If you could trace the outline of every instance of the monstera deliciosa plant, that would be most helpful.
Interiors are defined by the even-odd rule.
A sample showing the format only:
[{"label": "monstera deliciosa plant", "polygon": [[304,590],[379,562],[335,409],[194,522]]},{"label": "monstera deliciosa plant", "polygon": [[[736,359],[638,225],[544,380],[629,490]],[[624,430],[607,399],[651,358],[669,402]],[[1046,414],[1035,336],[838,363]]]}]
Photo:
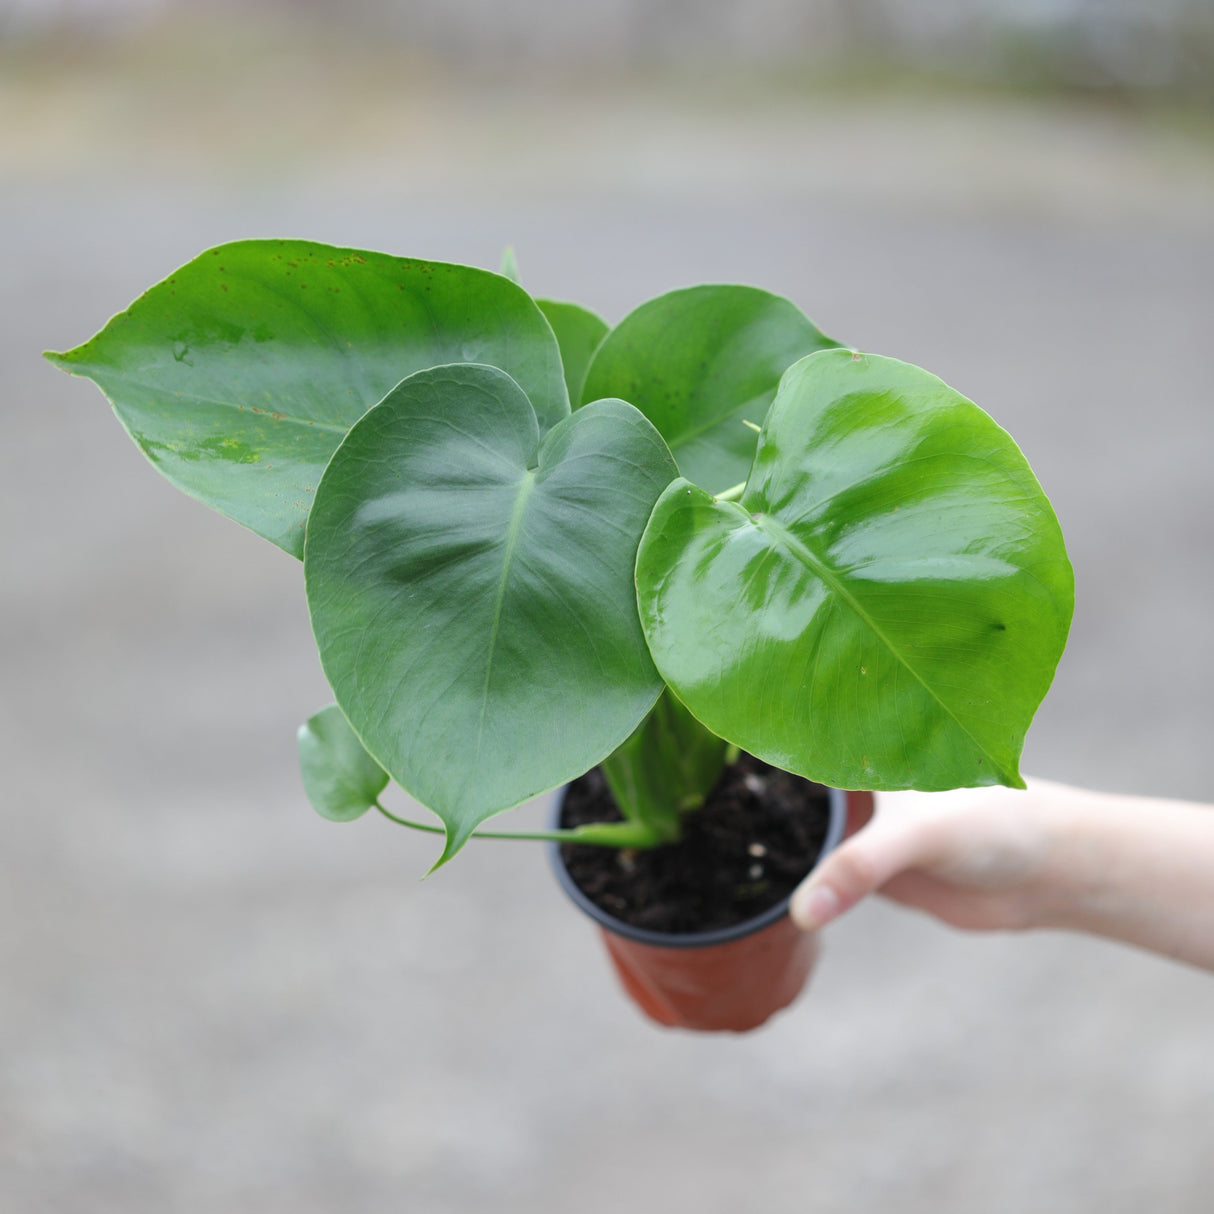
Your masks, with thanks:
[{"label": "monstera deliciosa plant", "polygon": [[583,307],[533,298],[507,274],[294,241],[245,241],[212,249],[160,282],[80,347],[48,358],[98,384],[145,455],[172,482],[301,560],[319,658],[337,701],[300,730],[306,789],[321,813],[345,821],[377,806],[390,778],[439,817],[446,861],[492,816],[601,765],[624,819],[544,835],[635,848],[675,841],[737,747],[792,773],[845,789],[932,789],[1000,783],[1016,786],[1024,732],[1050,683],[1070,625],[1073,579],[1054,512],[1019,449],[985,412],[932,375],[910,364],[838,346],[786,299],[752,287],[707,285],[674,291],[642,305],[612,329]]}]

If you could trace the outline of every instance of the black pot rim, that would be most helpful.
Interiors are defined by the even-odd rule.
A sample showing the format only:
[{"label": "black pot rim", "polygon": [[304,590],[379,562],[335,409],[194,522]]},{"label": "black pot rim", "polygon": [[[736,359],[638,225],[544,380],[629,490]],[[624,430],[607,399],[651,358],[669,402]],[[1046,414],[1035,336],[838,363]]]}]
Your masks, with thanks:
[{"label": "black pot rim", "polygon": [[[708,947],[726,943],[757,933],[777,922],[787,914],[790,898],[786,897],[759,915],[729,927],[694,933],[665,933],[637,927],[613,917],[592,901],[572,880],[561,858],[561,843],[555,841],[548,844],[549,857],[558,882],[568,897],[586,914],[606,930],[625,939],[652,946],[675,949]],[[846,827],[847,809],[846,792],[832,787],[825,787],[829,800],[829,817],[826,836],[814,866],[840,842]],[[559,828],[567,789],[562,789],[555,800],[551,822],[553,829]]]}]

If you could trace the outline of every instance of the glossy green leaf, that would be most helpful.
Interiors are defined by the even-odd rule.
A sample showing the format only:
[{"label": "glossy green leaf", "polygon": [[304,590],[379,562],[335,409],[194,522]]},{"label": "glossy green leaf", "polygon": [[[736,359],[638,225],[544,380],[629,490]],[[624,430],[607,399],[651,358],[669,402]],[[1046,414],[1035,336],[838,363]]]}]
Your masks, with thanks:
[{"label": "glossy green leaf", "polygon": [[638,729],[600,767],[625,818],[650,825],[658,837],[670,840],[680,837],[680,814],[700,806],[719,778],[725,764],[726,742],[705,729],[667,688]]},{"label": "glossy green leaf", "polygon": [[355,821],[371,808],[390,780],[388,775],[368,753],[337,706],[332,705],[313,715],[298,730],[299,759],[305,791],[313,807],[325,818],[339,822]]},{"label": "glossy green leaf", "polygon": [[574,413],[543,437],[528,399],[510,377],[490,366],[449,366],[418,373],[399,385],[352,428],[321,480],[307,528],[305,578],[312,623],[324,670],[343,710],[371,753],[407,791],[438,814],[447,827],[446,860],[485,818],[580,774],[617,748],[650,710],[662,688],[640,630],[633,579],[636,549],[655,500],[676,472],[662,438],[637,410],[621,401],[603,401]]},{"label": "glossy green leaf", "polygon": [[174,484],[297,556],[301,555],[305,520],[324,466],[351,424],[402,379],[421,368],[458,362],[486,363],[504,368],[528,394],[545,431],[570,413],[557,347],[542,314],[523,290],[498,274],[468,267],[405,259],[300,241],[242,241],[207,251],[147,292],[80,348],[47,356],[69,372],[91,378],[104,391],[125,427],[155,466]]},{"label": "glossy green leaf", "polygon": [[569,397],[575,408],[580,400],[587,369],[595,351],[609,331],[609,326],[596,314],[580,305],[568,302],[538,299],[536,303],[549,322],[556,336],[560,351]]},{"label": "glossy green leaf", "polygon": [[592,359],[581,395],[582,402],[609,396],[629,400],[651,420],[669,444],[683,476],[715,493],[747,479],[757,437],[743,422],[761,424],[784,371],[801,357],[839,344],[824,336],[790,300],[752,287],[708,285],[673,291],[641,305],[607,335]]},{"label": "glossy green leaf", "polygon": [[1000,783],[1019,786],[1018,760],[1025,732],[1050,683],[1065,641],[1073,605],[1072,573],[1053,511],[1015,443],[986,414],[935,377],[896,360],[832,351],[813,355],[790,368],[767,418],[751,477],[740,502],[721,502],[684,480],[673,483],[658,502],[638,555],[638,594],[645,633],[659,671],[707,728],[775,765],[842,788],[942,788]]}]

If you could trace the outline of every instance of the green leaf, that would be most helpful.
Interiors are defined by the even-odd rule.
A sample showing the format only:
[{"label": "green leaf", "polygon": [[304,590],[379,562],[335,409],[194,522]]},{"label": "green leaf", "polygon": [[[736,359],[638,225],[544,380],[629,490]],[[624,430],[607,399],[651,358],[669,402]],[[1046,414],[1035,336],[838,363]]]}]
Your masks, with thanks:
[{"label": "green leaf", "polygon": [[521,282],[516,254],[513,246],[509,245],[504,248],[500,262],[499,273],[517,284]]},{"label": "green leaf", "polygon": [[1015,443],[986,414],[932,375],[896,360],[832,351],[812,355],[789,369],[768,416],[750,479],[740,502],[721,502],[684,480],[673,483],[659,500],[638,554],[637,579],[643,625],[658,669],[689,708],[711,731],[778,766],[842,788],[932,789],[1000,783],[1021,787],[1018,760],[1025,732],[1050,683],[1065,642],[1073,605],[1073,576],[1054,512]]},{"label": "green leaf", "polygon": [[582,402],[612,395],[629,401],[646,414],[667,441],[684,477],[715,492],[746,479],[756,445],[756,436],[743,422],[761,423],[786,368],[805,355],[839,344],[823,335],[789,300],[749,286],[709,285],[673,291],[641,305],[608,334],[593,357],[581,395]]},{"label": "green leaf", "polygon": [[359,818],[371,808],[388,783],[389,776],[368,753],[338,707],[332,705],[315,714],[298,729],[299,758],[305,791],[312,805],[324,817],[335,822],[347,822]]},{"label": "green leaf", "polygon": [[649,656],[638,620],[633,574],[637,545],[656,498],[676,473],[672,459],[656,430],[630,404],[607,400],[578,411],[543,436],[526,395],[503,371],[483,366],[450,366],[423,371],[402,382],[352,429],[322,477],[308,525],[304,574],[312,623],[324,669],[340,705],[372,754],[407,791],[438,814],[447,827],[446,860],[484,819],[586,771],[621,744],[653,706],[662,686]]},{"label": "green leaf", "polygon": [[717,781],[725,765],[726,742],[706,730],[667,688],[647,717],[622,746],[600,764],[615,799],[626,818],[652,826],[657,836],[670,840],[679,838],[681,814],[700,806]]},{"label": "green leaf", "polygon": [[123,424],[154,465],[174,484],[297,556],[301,555],[305,521],[320,474],[349,427],[400,380],[423,367],[471,361],[501,366],[527,391],[545,431],[570,413],[557,347],[545,318],[522,288],[489,271],[297,241],[243,241],[205,252],[143,295],[88,342],[64,354],[46,355],[64,369],[95,381],[111,401]]},{"label": "green leaf", "polygon": [[609,330],[609,326],[596,314],[578,304],[537,298],[536,303],[549,322],[556,336],[560,351],[569,398],[575,407],[580,400],[587,369],[595,351]]}]

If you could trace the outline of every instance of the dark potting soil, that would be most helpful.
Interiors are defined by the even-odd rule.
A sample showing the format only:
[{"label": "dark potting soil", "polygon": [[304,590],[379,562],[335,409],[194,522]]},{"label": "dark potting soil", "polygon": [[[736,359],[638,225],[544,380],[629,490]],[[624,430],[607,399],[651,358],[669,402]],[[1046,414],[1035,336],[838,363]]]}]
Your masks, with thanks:
[{"label": "dark potting soil", "polygon": [[[743,754],[735,764],[727,768],[702,807],[684,816],[685,833],[679,843],[646,850],[625,850],[581,844],[563,844],[560,852],[572,880],[592,901],[610,915],[636,927],[667,933],[695,933],[725,928],[752,918],[786,898],[814,864],[826,835],[829,812],[828,795],[823,787]],[[561,822],[566,828],[597,821],[619,821],[622,816],[600,771],[596,768],[569,785]]]}]

